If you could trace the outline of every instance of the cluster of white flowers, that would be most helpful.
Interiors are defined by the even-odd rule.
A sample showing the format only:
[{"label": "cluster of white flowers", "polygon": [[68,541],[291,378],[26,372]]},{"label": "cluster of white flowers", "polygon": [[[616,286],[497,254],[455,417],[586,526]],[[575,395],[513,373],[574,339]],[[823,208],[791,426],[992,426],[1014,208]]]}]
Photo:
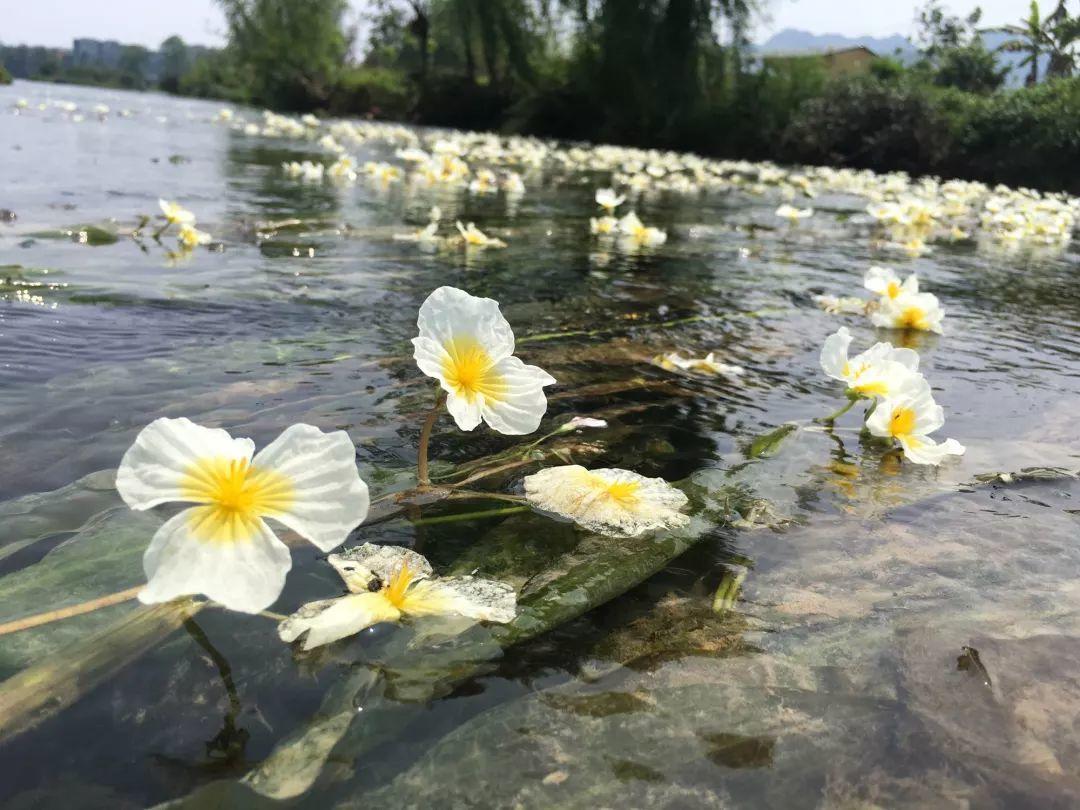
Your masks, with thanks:
[{"label": "cluster of white flowers", "polygon": [[177,239],[182,249],[190,250],[200,245],[208,244],[212,238],[209,233],[199,230],[195,227],[196,219],[194,214],[177,203],[159,199],[159,205],[166,223],[158,233],[158,235],[173,224],[178,226]]},{"label": "cluster of white flowers", "polygon": [[849,357],[849,346],[853,339],[846,327],[841,327],[837,332],[827,338],[821,352],[820,363],[827,376],[846,383],[848,398],[870,400],[872,404],[866,419],[866,427],[875,436],[899,442],[905,457],[914,463],[937,465],[948,455],[963,455],[964,447],[951,438],[938,444],[930,435],[944,425],[944,411],[934,400],[929,383],[919,371],[919,356],[913,349],[893,347],[890,343],[880,342],[854,357]]},{"label": "cluster of white flowers", "polygon": [[[117,474],[117,490],[131,509],[146,510],[170,501],[194,504],[162,524],[143,556],[148,583],[138,597],[149,604],[200,593],[233,610],[261,612],[279,598],[292,562],[288,547],[277,538],[267,519],[282,525],[326,551],[336,548],[368,517],[369,490],[357,471],[354,443],[344,431],[325,432],[309,424],[293,425],[257,454],[253,442],[183,419],[160,418],[143,429],[124,456]],[[549,374],[516,358],[514,333],[494,300],[475,297],[454,287],[440,287],[420,307],[413,353],[419,370],[437,381],[449,412],[460,429],[471,432],[482,423],[508,436],[535,432],[548,408],[544,388],[557,382]],[[427,560],[412,551],[365,544],[329,557],[351,594],[309,603],[279,624],[279,637],[309,649],[350,636],[377,622],[395,622],[407,617],[449,614],[475,621],[509,622],[516,615],[516,592],[506,583],[472,577],[437,578]],[[664,481],[617,469],[588,470],[572,465],[544,469],[524,479],[526,500],[537,509],[573,521],[590,530],[618,537],[685,525],[687,496]],[[588,427],[607,427],[603,420],[576,417],[555,430],[551,435]]]},{"label": "cluster of white flowers", "polygon": [[943,333],[943,323],[945,312],[936,296],[931,293],[920,292],[918,277],[913,273],[903,280],[891,269],[872,265],[864,276],[864,287],[878,297],[869,301],[855,297],[839,297],[831,295],[815,295],[815,302],[828,312],[845,314],[866,313],[875,326],[900,330],[931,331],[939,334]]}]

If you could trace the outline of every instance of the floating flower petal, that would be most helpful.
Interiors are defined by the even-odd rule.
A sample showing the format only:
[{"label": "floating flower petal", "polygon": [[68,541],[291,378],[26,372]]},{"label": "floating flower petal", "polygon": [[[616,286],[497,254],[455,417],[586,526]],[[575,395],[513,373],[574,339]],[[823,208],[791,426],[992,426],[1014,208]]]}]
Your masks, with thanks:
[{"label": "floating flower petal", "polygon": [[615,469],[588,470],[578,464],[544,469],[524,479],[526,497],[537,508],[568,518],[591,531],[613,536],[635,536],[651,530],[672,528],[685,525],[689,518],[680,512],[688,500],[686,495],[660,478],[648,478],[627,470]]}]

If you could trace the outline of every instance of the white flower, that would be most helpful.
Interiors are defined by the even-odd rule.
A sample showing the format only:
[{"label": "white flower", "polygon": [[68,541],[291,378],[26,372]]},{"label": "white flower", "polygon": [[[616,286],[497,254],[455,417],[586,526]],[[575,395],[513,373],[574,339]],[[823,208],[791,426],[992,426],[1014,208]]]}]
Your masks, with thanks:
[{"label": "white flower", "polygon": [[825,339],[820,356],[821,367],[829,377],[845,382],[853,393],[869,398],[889,396],[901,387],[908,384],[912,376],[918,376],[919,357],[916,351],[905,348],[894,348],[890,343],[880,342],[853,358],[847,357],[852,337],[846,326],[836,332]]},{"label": "white flower", "polygon": [[502,187],[508,196],[519,196],[524,194],[526,190],[524,182],[520,174],[511,171],[506,174],[502,182]]},{"label": "white flower", "polygon": [[861,298],[849,296],[839,297],[827,294],[813,296],[814,302],[825,311],[831,314],[862,314],[866,312],[867,302]]},{"label": "white flower", "polygon": [[279,624],[278,633],[283,641],[290,643],[303,636],[302,649],[308,650],[351,636],[379,622],[398,622],[404,618],[437,615],[455,615],[477,620],[503,623],[512,621],[516,614],[516,592],[509,584],[472,577],[435,578],[429,563],[420,555],[406,549],[366,544],[337,555],[331,555],[329,561],[343,578],[351,593],[343,597],[308,603]]},{"label": "white flower", "polygon": [[459,220],[456,226],[466,246],[473,247],[506,247],[506,243],[497,238],[487,236],[481,231],[471,222],[465,227]]},{"label": "white flower", "polygon": [[622,238],[622,243],[631,247],[656,246],[664,244],[668,238],[666,232],[658,228],[645,226],[633,211],[618,220],[618,228]]},{"label": "white flower", "polygon": [[790,222],[794,223],[802,219],[811,217],[814,212],[812,208],[798,209],[788,204],[783,204],[776,210],[775,215],[780,218],[789,220]]},{"label": "white flower", "polygon": [[292,563],[288,549],[263,520],[270,517],[326,551],[343,542],[351,530],[365,519],[369,504],[368,488],[357,473],[354,444],[344,432],[325,433],[310,424],[292,425],[256,456],[252,440],[232,438],[225,430],[202,427],[186,419],[159,418],[143,429],[125,454],[117,474],[117,489],[128,507],[142,511],[166,502],[197,503],[168,520],[157,532],[143,556],[148,583],[138,596],[145,603],[164,602],[183,595],[202,593],[230,609],[252,613],[263,610],[278,598]]},{"label": "white flower", "polygon": [[918,279],[915,274],[911,274],[902,282],[895,272],[888,268],[871,266],[864,277],[864,288],[882,297],[893,299],[904,293],[916,294],[919,290]]},{"label": "white flower", "polygon": [[589,471],[577,464],[544,469],[524,479],[526,497],[536,508],[568,518],[591,531],[613,536],[635,536],[651,530],[671,528],[685,525],[689,518],[680,512],[688,500],[686,495],[660,478],[647,478],[630,471],[618,469],[600,469]]},{"label": "white flower", "polygon": [[684,358],[677,351],[653,357],[652,363],[668,371],[679,370],[710,374],[724,374],[732,376],[742,376],[746,370],[739,366],[724,363],[716,359],[715,354],[711,352],[703,358]]},{"label": "white flower", "polygon": [[952,438],[940,444],[927,435],[937,430],[944,424],[944,411],[934,400],[928,383],[922,377],[913,377],[902,388],[880,402],[865,424],[874,436],[898,439],[906,458],[915,463],[938,465],[947,455],[962,455],[966,449]]},{"label": "white flower", "polygon": [[434,291],[421,306],[418,319],[419,336],[413,339],[415,359],[422,373],[437,379],[448,396],[447,407],[461,430],[472,430],[483,421],[501,434],[524,435],[536,430],[547,408],[543,387],[556,383],[555,379],[538,367],[527,365],[513,355],[515,342],[513,332],[493,299],[474,297],[459,289],[443,286]]},{"label": "white flower", "polygon": [[898,329],[908,329],[943,333],[942,322],[945,314],[936,296],[930,293],[904,293],[894,298],[883,298],[881,307],[871,315],[871,321],[875,326]]},{"label": "white flower", "polygon": [[178,232],[177,239],[184,248],[190,249],[200,245],[208,244],[212,238],[209,233],[197,229],[192,225],[182,224]]},{"label": "white flower", "polygon": [[609,235],[614,233],[618,228],[620,222],[616,218],[609,216],[605,216],[598,218],[590,218],[590,232],[594,235]]},{"label": "white flower", "polygon": [[610,215],[614,210],[626,200],[625,196],[616,194],[615,190],[611,188],[602,188],[595,191],[595,201],[601,207]]},{"label": "white flower", "polygon": [[159,199],[159,205],[166,219],[169,224],[194,224],[195,220],[194,214],[177,203]]}]

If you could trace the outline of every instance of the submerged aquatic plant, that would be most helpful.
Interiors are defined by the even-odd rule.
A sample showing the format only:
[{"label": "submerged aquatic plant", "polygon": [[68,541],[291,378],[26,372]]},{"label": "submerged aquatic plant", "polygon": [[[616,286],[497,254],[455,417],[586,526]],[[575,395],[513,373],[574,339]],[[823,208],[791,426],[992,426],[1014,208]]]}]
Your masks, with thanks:
[{"label": "submerged aquatic plant", "polygon": [[197,503],[170,519],[157,531],[143,557],[148,583],[138,596],[145,603],[164,602],[184,595],[203,594],[230,609],[252,613],[265,609],[279,597],[292,562],[289,551],[264,520],[273,519],[326,551],[340,545],[369,512],[369,490],[358,474],[353,443],[343,431],[327,433],[309,424],[294,424],[256,455],[251,439],[231,437],[225,430],[203,427],[187,419],[159,418],[142,430],[124,456],[117,473],[116,488],[130,509],[145,510],[166,502]]},{"label": "submerged aquatic plant", "polygon": [[516,593],[513,587],[502,582],[469,576],[440,578],[436,576],[427,560],[417,553],[403,548],[366,544],[329,557],[329,561],[342,577],[351,594],[342,597],[307,603],[278,625],[278,636],[288,644],[302,638],[301,647],[308,650],[351,636],[375,624],[436,615],[453,615],[475,620],[502,623],[511,622],[516,614]]},{"label": "submerged aquatic plant", "polygon": [[590,531],[617,537],[634,537],[647,531],[684,526],[689,518],[680,511],[688,502],[687,496],[661,478],[649,478],[624,469],[603,469],[589,470],[577,464],[544,469],[523,479],[526,499],[537,508],[572,520]]}]

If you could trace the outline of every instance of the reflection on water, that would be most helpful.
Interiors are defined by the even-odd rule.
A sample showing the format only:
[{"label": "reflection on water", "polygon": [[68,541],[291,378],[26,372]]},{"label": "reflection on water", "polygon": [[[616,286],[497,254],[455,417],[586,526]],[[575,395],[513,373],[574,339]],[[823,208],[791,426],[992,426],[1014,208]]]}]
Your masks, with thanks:
[{"label": "reflection on water", "polygon": [[[574,414],[606,418],[609,428],[575,437],[575,463],[626,467],[716,493],[736,485],[759,505],[620,598],[496,657],[486,637],[380,626],[301,661],[275,639],[273,619],[205,610],[50,719],[0,745],[1,798],[12,806],[140,807],[191,794],[187,807],[270,805],[236,780],[261,763],[278,775],[284,743],[345,704],[356,717],[298,807],[712,806],[1065,807],[1080,803],[1080,746],[1075,730],[1080,602],[1076,483],[1069,478],[971,485],[978,474],[1035,466],[1077,469],[1075,417],[1080,389],[1080,297],[1072,248],[1055,255],[958,241],[918,257],[879,251],[856,219],[866,201],[841,194],[816,201],[819,213],[795,227],[775,227],[776,200],[738,192],[649,196],[638,205],[643,219],[670,232],[664,247],[627,254],[590,240],[593,179],[531,172],[520,200],[442,188],[408,194],[404,184],[304,184],[283,176],[282,161],[326,158],[311,141],[251,138],[210,123],[215,104],[22,82],[0,90],[0,109],[21,95],[133,108],[137,116],[76,124],[55,113],[4,118],[0,168],[16,221],[0,224],[0,416],[0,622],[131,586],[117,572],[138,559],[159,518],[122,511],[109,476],[137,431],[156,416],[185,416],[264,443],[297,420],[350,431],[364,476],[377,492],[403,487],[430,392],[409,361],[417,305],[442,283],[498,299],[519,337],[519,353],[558,378],[542,433]],[[853,294],[873,262],[917,273],[948,309],[946,335],[890,336],[916,349],[967,455],[938,469],[913,467],[859,434],[854,417],[829,429],[809,421],[835,410],[838,390],[817,368],[821,340],[845,322],[863,347],[876,337],[866,320],[825,314],[812,303],[814,293]],[[392,520],[365,531],[363,540],[420,546],[440,570],[492,572],[527,590],[551,561],[601,552],[604,544],[566,525],[515,512],[454,522]],[[126,238],[99,246],[28,234],[114,218],[124,228],[155,210],[159,196],[181,200],[224,247],[175,262]],[[0,677],[14,674],[48,647],[77,643],[120,615],[122,605],[0,643]],[[505,250],[423,251],[392,236],[425,225],[432,205],[507,241]],[[278,612],[341,592],[335,574],[312,548],[299,548]],[[435,439],[435,458],[456,463],[509,448],[506,436],[454,432],[446,419]],[[670,351],[745,367],[741,379],[665,371],[650,360]],[[729,610],[713,610],[718,587],[746,572]],[[81,584],[68,593],[52,577],[59,566],[80,565]],[[391,157],[384,144],[359,148],[359,161]],[[754,440],[788,421],[796,426],[772,443]],[[513,491],[521,476],[511,471],[498,484]]]}]

